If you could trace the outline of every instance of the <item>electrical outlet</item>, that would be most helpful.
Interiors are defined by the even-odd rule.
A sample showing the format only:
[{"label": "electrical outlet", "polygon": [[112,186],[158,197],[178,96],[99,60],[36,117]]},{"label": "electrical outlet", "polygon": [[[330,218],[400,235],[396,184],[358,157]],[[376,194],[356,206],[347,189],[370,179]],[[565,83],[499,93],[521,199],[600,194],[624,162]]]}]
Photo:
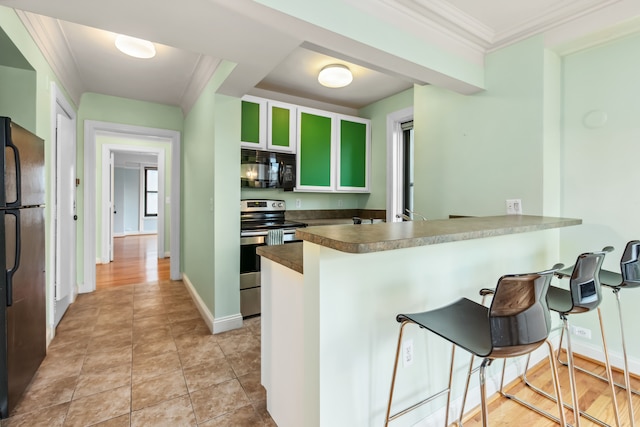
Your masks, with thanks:
[{"label": "electrical outlet", "polygon": [[403,341],[402,348],[402,353],[403,367],[408,367],[412,365],[413,363],[414,357],[413,344],[413,340],[410,339],[408,340]]},{"label": "electrical outlet", "polygon": [[522,204],[521,199],[507,199],[506,202],[506,210],[508,215],[521,215],[522,213]]},{"label": "electrical outlet", "polygon": [[301,208],[302,204],[302,203],[301,199],[297,199],[296,198],[295,203],[296,208]]},{"label": "electrical outlet", "polygon": [[591,330],[587,328],[571,325],[570,328],[572,334],[574,335],[582,338],[591,339]]}]

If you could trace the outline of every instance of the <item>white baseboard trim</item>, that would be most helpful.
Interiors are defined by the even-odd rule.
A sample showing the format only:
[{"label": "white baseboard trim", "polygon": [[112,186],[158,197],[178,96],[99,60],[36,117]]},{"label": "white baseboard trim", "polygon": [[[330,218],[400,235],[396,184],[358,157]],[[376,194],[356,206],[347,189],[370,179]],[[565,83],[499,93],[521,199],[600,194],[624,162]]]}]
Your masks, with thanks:
[{"label": "white baseboard trim", "polygon": [[212,334],[213,332],[213,326],[214,320],[213,316],[204,302],[199,295],[190,281],[187,275],[183,273],[182,275],[182,279],[185,284],[187,289],[203,319],[207,325]]},{"label": "white baseboard trim", "polygon": [[[487,371],[486,384],[487,397],[491,396],[499,391],[503,361],[497,358]],[[481,403],[480,396],[480,389],[478,381],[478,372],[473,374],[465,406],[465,415],[474,410]],[[438,410],[414,425],[414,427],[428,427],[436,425],[444,425],[446,410],[446,397],[440,397],[443,406]],[[509,362],[505,374],[505,385],[510,383],[520,376],[525,367],[526,357],[521,357]],[[462,394],[457,398],[452,400],[449,407],[449,424],[457,421],[462,403]],[[548,357],[548,346],[544,344],[533,352],[531,357],[530,366],[534,366]],[[553,338],[550,340],[556,349],[557,348],[558,340]],[[482,359],[476,358],[475,366],[478,366]],[[460,393],[464,390],[454,390],[454,394]]]},{"label": "white baseboard trim", "polygon": [[[595,345],[580,341],[578,341],[574,338],[572,342],[573,353],[581,355],[596,360],[604,365],[605,361],[603,348],[599,345]],[[609,349],[609,356],[610,362],[613,368],[616,368],[622,371],[624,367],[624,362],[622,352],[614,352]],[[629,369],[629,373],[636,376],[640,375],[640,360],[628,356]]]},{"label": "white baseboard trim", "polygon": [[170,253],[171,255],[170,251],[168,251],[164,253],[164,258],[170,258]]},{"label": "white baseboard trim", "polygon": [[213,333],[216,334],[232,330],[241,328],[243,325],[243,320],[242,316],[239,312],[238,314],[222,317],[215,320],[213,326]]},{"label": "white baseboard trim", "polygon": [[204,302],[199,295],[190,281],[187,275],[183,273],[182,275],[182,279],[186,286],[197,308],[212,334],[216,334],[240,328],[243,326],[243,319],[240,313],[233,315],[215,319]]}]

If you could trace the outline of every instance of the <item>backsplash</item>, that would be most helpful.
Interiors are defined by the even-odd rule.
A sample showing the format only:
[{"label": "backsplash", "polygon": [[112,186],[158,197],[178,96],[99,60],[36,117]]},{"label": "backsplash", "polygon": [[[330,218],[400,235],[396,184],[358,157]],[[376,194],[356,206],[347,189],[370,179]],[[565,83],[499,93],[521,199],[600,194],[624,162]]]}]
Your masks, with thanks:
[{"label": "backsplash", "polygon": [[[248,199],[252,198],[259,199],[274,199],[285,200],[287,211],[292,210],[318,210],[337,209],[341,210],[348,209],[360,209],[364,207],[369,197],[369,194],[330,193],[288,192],[278,189],[241,189],[241,199]],[[295,203],[299,200],[299,204]]]}]

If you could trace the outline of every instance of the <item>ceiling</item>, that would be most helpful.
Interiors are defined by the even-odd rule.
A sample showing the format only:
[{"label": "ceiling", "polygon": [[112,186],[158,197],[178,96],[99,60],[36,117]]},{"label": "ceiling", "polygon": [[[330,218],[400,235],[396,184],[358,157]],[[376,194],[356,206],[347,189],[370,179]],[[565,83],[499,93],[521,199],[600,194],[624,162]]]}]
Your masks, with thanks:
[{"label": "ceiling", "polygon": [[[83,92],[91,92],[179,106],[187,113],[222,60],[237,64],[220,91],[238,96],[258,90],[273,92],[356,109],[406,89],[415,84],[439,83],[429,70],[264,6],[252,0],[190,0],[163,2],[162,8],[153,0],[113,0],[109,2],[87,2],[83,0],[0,0],[0,4],[21,9],[18,14],[76,104]],[[569,39],[616,25],[640,14],[640,3],[636,0],[539,0],[533,1],[487,0],[343,0],[346,6],[361,9],[373,18],[380,19],[417,37],[450,49],[469,60],[482,63],[485,54],[535,34],[544,33],[558,45]],[[129,58],[115,49],[113,42],[117,32],[147,39],[155,43],[158,53],[152,60]],[[348,65],[354,75],[354,82],[346,88],[330,89],[322,87],[317,81],[317,73],[325,65],[336,62]],[[626,25],[626,33],[636,31],[640,27]],[[463,87],[460,91],[470,93],[479,88]]]}]

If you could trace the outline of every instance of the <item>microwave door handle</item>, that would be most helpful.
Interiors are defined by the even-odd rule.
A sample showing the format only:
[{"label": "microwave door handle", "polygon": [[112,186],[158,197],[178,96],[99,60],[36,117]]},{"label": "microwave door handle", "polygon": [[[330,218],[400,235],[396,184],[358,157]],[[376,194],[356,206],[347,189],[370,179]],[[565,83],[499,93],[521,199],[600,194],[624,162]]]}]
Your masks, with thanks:
[{"label": "microwave door handle", "polygon": [[285,166],[284,161],[280,161],[278,167],[278,187],[282,187],[284,180]]}]

